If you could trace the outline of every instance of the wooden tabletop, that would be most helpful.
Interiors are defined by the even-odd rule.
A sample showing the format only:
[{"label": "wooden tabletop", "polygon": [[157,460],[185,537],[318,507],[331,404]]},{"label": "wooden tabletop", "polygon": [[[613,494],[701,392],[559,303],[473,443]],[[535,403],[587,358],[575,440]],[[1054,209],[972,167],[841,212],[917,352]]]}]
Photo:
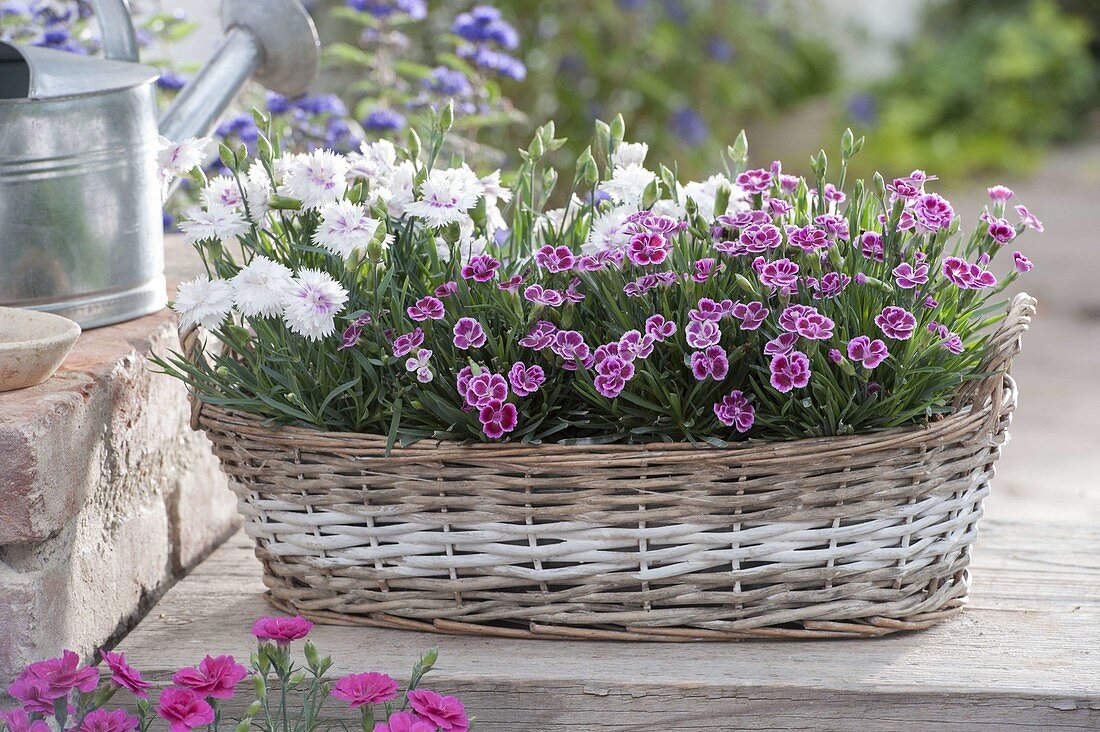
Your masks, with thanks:
[{"label": "wooden tabletop", "polygon": [[[1100,526],[986,522],[974,554],[972,604],[961,616],[923,632],[869,640],[667,644],[507,640],[421,634],[407,631],[318,626],[311,635],[323,653],[333,654],[338,674],[379,670],[401,678],[423,650],[438,644],[441,661],[424,686],[460,695],[477,719],[477,732],[564,730],[604,731],[781,729],[940,730],[1100,729]],[[247,657],[254,644],[248,629],[257,616],[275,614],[262,598],[261,572],[248,538],[240,532],[173,588],[117,648],[154,683],[164,687],[178,668],[195,664],[207,653]]]}]

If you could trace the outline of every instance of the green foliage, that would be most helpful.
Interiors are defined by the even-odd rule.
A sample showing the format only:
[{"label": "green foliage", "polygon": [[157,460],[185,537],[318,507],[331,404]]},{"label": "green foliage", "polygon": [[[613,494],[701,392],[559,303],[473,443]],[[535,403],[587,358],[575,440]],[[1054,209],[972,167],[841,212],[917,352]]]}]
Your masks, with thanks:
[{"label": "green foliage", "polygon": [[977,173],[992,170],[1029,168],[1049,143],[1070,138],[1080,131],[1085,111],[1096,100],[1098,77],[1096,64],[1089,52],[1090,27],[1080,19],[1063,13],[1052,0],[1032,0],[1016,13],[999,4],[936,22],[903,55],[900,72],[875,90],[878,124],[868,151],[871,164],[892,171],[907,171],[922,165],[945,174]]}]

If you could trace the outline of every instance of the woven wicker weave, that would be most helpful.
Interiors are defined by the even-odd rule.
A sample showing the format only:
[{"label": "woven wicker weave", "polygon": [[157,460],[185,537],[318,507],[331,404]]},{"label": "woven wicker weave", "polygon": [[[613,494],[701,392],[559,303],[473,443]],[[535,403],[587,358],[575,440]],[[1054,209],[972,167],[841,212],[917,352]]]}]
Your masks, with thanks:
[{"label": "woven wicker weave", "polygon": [[385,454],[384,437],[266,426],[261,418],[195,402],[194,423],[206,431],[238,496],[247,532],[255,539],[273,604],[319,621],[516,637],[648,640],[718,640],[748,637],[865,637],[921,628],[959,612],[967,597],[969,552],[1017,396],[1007,370],[1034,311],[1034,300],[1021,294],[993,340],[992,376],[960,394],[956,413],[929,425],[872,434],[704,449],[682,444],[581,446],[423,442]]}]

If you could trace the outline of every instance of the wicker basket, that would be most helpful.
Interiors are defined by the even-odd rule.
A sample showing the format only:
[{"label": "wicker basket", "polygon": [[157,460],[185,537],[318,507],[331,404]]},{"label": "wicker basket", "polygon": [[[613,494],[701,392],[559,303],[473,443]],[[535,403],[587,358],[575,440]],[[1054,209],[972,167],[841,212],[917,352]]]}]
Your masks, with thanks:
[{"label": "wicker basket", "polygon": [[[255,540],[272,604],[318,621],[512,637],[683,641],[773,637],[865,637],[924,628],[959,611],[967,598],[970,549],[1017,395],[1007,370],[1034,311],[1034,299],[1020,294],[994,339],[989,378],[960,394],[956,413],[929,425],[862,435],[703,449],[684,444],[581,446],[423,442],[385,454],[384,437],[265,426],[261,418],[194,402],[193,424],[206,431],[239,499],[246,530]],[[184,349],[197,347],[188,333]]]}]

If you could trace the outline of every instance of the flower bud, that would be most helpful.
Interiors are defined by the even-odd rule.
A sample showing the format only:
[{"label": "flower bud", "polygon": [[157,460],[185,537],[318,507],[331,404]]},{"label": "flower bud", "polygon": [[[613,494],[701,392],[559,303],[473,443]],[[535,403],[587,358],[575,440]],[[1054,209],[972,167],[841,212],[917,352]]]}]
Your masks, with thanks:
[{"label": "flower bud", "polygon": [[716,217],[725,213],[728,207],[731,194],[731,186],[727,183],[722,183],[719,187],[716,194],[714,210],[712,215]]},{"label": "flower bud", "polygon": [[304,647],[304,654],[307,661],[311,668],[315,668],[318,664],[319,659],[317,649],[312,640],[307,640]]},{"label": "flower bud", "polygon": [[642,200],[642,209],[650,209],[656,203],[658,195],[658,187],[656,179],[653,179],[646,187],[643,193]]},{"label": "flower bud", "polygon": [[453,98],[448,100],[448,102],[440,113],[440,130],[444,133],[449,132],[453,125],[455,116],[454,107],[454,101]]},{"label": "flower bud", "polygon": [[254,692],[257,698],[262,699],[266,697],[267,688],[265,676],[262,674],[258,674],[253,677]]},{"label": "flower bud", "polygon": [[611,139],[610,151],[616,150],[623,141],[625,137],[625,121],[621,113],[617,114],[610,127]]},{"label": "flower bud", "polygon": [[421,149],[421,141],[419,135],[413,127],[410,127],[407,136],[407,147],[409,159],[414,161],[418,160]]},{"label": "flower bud", "polygon": [[279,195],[273,195],[269,201],[269,207],[273,210],[301,210],[303,204],[299,200],[285,196]]}]

